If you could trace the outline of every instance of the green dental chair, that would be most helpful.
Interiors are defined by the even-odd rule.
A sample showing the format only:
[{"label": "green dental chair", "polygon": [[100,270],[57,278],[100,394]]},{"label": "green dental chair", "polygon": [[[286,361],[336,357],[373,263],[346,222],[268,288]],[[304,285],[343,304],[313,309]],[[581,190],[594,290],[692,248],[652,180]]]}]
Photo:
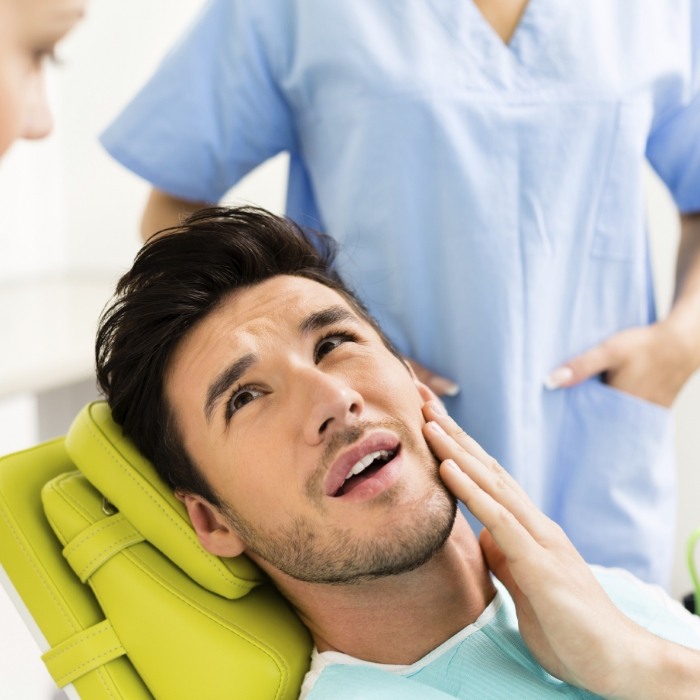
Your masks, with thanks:
[{"label": "green dental chair", "polygon": [[309,634],[282,598],[247,558],[219,559],[201,548],[183,507],[113,421],[106,403],[97,401],[83,408],[66,437],[0,459],[0,574],[43,651],[42,658],[56,684],[71,698],[86,700],[199,699],[296,700],[309,661],[311,645]]},{"label": "green dental chair", "polygon": [[685,607],[696,614],[700,615],[700,526],[690,535],[687,545],[687,563],[690,573],[694,589],[684,600]]}]

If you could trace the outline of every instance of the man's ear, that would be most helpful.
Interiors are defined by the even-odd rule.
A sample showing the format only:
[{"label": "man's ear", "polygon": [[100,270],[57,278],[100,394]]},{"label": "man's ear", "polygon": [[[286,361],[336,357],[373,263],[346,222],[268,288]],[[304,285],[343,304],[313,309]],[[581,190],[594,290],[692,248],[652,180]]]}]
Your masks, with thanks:
[{"label": "man's ear", "polygon": [[189,517],[200,542],[207,551],[215,555],[223,557],[234,557],[243,553],[245,546],[237,532],[218,508],[209,503],[206,499],[196,494],[186,493],[176,491],[175,496],[183,502],[188,512]]}]

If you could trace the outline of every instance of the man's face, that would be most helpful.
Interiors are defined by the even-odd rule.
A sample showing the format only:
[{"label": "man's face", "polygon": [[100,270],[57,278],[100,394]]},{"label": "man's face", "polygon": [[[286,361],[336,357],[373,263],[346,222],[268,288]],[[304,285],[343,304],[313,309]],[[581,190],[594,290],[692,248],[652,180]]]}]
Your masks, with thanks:
[{"label": "man's face", "polygon": [[45,59],[52,55],[56,45],[84,14],[86,0],[0,0],[0,156],[16,138],[40,138],[51,132],[52,120],[45,94],[43,68]]},{"label": "man's face", "polygon": [[451,530],[456,506],[440,482],[435,460],[422,438],[421,399],[413,378],[401,361],[388,350],[376,332],[337,292],[306,278],[279,276],[233,294],[205,318],[179,343],[166,376],[166,397],[174,412],[186,450],[225,505],[225,517],[240,538],[241,548],[262,564],[304,581],[337,582],[382,576],[415,568],[439,548]]}]

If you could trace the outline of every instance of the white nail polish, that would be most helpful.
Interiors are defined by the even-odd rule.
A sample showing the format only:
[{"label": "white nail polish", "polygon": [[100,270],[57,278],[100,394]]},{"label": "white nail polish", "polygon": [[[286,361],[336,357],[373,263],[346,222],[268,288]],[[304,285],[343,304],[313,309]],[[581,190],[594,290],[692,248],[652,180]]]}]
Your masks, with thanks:
[{"label": "white nail polish", "polygon": [[545,388],[552,390],[560,388],[565,383],[573,378],[573,370],[566,365],[555,370],[545,379],[544,384]]}]

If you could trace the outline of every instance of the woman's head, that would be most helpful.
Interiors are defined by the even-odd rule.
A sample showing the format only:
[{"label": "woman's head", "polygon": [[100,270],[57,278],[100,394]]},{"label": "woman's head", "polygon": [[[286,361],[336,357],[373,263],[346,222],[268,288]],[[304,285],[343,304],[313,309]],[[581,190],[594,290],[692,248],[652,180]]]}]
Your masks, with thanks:
[{"label": "woman's head", "polygon": [[2,155],[16,138],[42,138],[50,132],[52,127],[52,117],[46,100],[43,71],[46,60],[52,57],[57,44],[83,16],[87,0],[0,0],[0,155]]}]

